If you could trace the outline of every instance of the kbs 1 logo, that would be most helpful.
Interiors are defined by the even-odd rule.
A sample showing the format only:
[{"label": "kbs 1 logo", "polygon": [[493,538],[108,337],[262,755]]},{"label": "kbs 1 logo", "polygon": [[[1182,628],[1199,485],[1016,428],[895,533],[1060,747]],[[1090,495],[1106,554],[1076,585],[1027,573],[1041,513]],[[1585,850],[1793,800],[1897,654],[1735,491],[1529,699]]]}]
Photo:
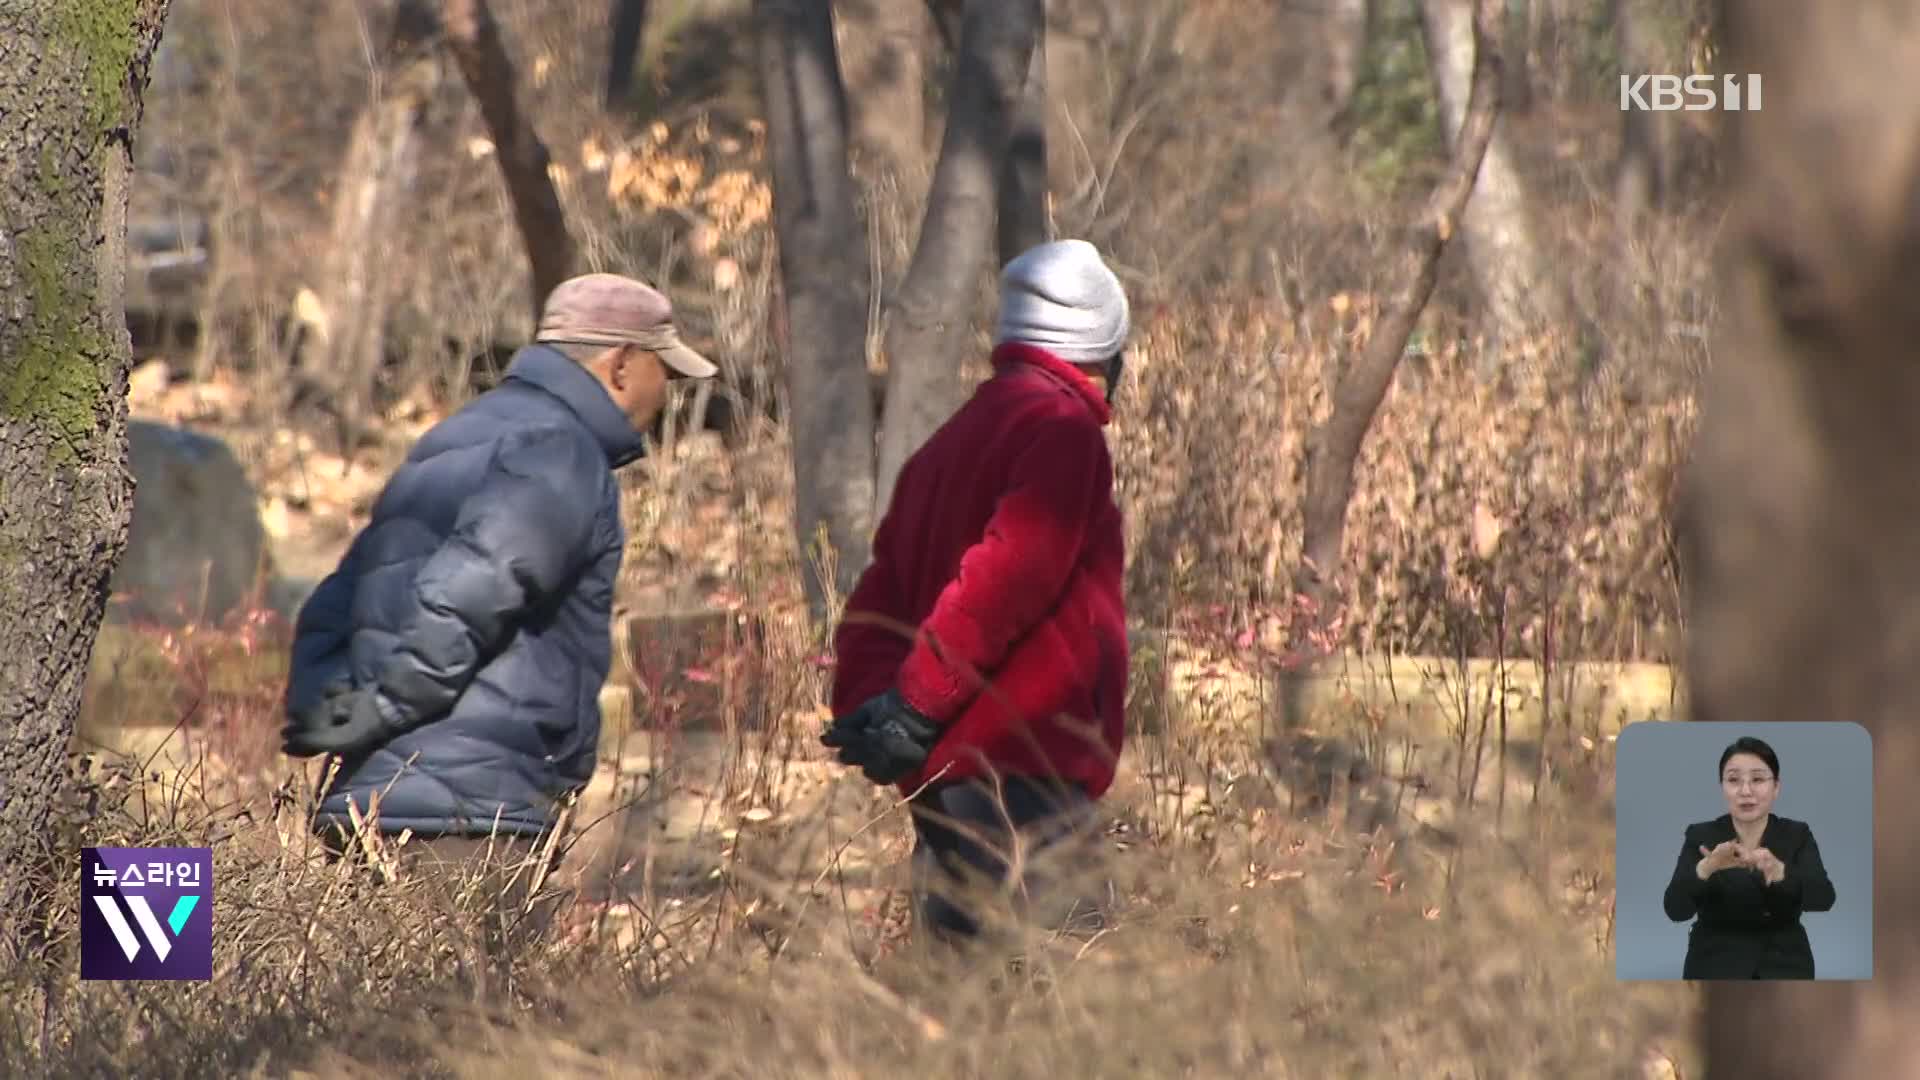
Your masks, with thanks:
[{"label": "kbs 1 logo", "polygon": [[212,863],[210,847],[82,848],[81,973],[82,980],[210,980],[212,967]]},{"label": "kbs 1 logo", "polygon": [[1711,76],[1645,75],[1633,76],[1622,74],[1620,78],[1620,107],[1622,111],[1760,111],[1762,104],[1762,78],[1759,74]]}]

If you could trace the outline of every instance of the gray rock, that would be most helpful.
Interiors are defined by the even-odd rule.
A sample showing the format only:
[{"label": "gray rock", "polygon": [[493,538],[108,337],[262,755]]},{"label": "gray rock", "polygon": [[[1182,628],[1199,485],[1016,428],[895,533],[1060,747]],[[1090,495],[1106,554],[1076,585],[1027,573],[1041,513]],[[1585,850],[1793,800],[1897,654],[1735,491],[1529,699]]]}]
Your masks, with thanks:
[{"label": "gray rock", "polygon": [[265,532],[260,520],[256,493],[233,450],[216,437],[152,422],[129,421],[130,460],[136,486],[128,545],[111,583],[117,599],[108,612],[112,617],[172,625],[194,622],[217,623],[243,607],[270,569]]}]

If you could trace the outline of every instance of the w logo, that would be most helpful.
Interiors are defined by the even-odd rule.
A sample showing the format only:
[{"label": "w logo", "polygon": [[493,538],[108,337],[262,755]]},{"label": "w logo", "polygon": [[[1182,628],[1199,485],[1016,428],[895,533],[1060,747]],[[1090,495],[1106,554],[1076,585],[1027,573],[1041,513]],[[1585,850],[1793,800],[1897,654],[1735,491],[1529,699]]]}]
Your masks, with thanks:
[{"label": "w logo", "polygon": [[[162,928],[145,896],[129,896],[124,900],[160,962],[164,963],[173,949],[173,943]],[[120,910],[113,896],[96,894],[93,899],[130,964],[137,959],[141,946],[126,918]],[[166,923],[174,938],[178,938],[199,900],[199,895],[182,895],[177,898]]]},{"label": "w logo", "polygon": [[211,979],[213,896],[211,848],[83,848],[82,853],[82,905],[80,909],[81,976],[83,980],[207,980]]}]

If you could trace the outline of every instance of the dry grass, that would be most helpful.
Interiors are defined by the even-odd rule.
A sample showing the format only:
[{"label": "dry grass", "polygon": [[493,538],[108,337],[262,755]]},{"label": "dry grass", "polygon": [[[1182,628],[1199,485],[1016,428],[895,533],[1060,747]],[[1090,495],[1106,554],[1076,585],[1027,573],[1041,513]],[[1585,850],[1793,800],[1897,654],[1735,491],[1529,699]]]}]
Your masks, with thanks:
[{"label": "dry grass", "polygon": [[[0,1071],[19,1076],[440,1075],[851,1076],[906,1069],[920,1076],[1165,1075],[1625,1075],[1651,1053],[1688,1067],[1691,989],[1616,985],[1610,968],[1610,756],[1604,747],[1560,775],[1497,819],[1485,805],[1495,770],[1462,782],[1449,756],[1470,752],[1466,737],[1407,771],[1368,717],[1329,718],[1320,746],[1351,745],[1361,762],[1259,744],[1223,716],[1157,701],[1108,805],[1097,883],[1113,897],[1110,928],[1088,940],[1009,929],[1000,949],[966,961],[920,951],[904,928],[905,816],[887,797],[819,762],[806,715],[702,737],[689,732],[638,770],[609,747],[609,773],[579,809],[580,840],[561,876],[573,893],[557,931],[482,997],[474,987],[479,922],[403,873],[393,886],[327,862],[304,831],[314,770],[244,769],[211,752],[177,772],[96,759],[60,844],[211,844],[215,852],[216,973],[211,984],[79,983],[70,937],[76,896],[70,873],[36,911],[12,914],[13,927],[44,927],[51,943],[5,961]],[[253,711],[219,745],[272,744],[272,709]],[[1446,830],[1419,826],[1421,802],[1453,806]],[[803,696],[812,676],[800,672],[786,693]]]}]

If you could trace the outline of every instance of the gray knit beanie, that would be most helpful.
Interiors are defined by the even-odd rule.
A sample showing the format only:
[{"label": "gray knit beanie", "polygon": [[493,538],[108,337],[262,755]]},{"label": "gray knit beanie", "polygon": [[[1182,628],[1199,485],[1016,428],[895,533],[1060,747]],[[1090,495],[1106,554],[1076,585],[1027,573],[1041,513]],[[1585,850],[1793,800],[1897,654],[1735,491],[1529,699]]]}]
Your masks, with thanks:
[{"label": "gray knit beanie", "polygon": [[995,345],[1013,341],[1041,348],[1072,364],[1099,364],[1123,349],[1130,329],[1128,301],[1118,279],[1092,244],[1075,238],[1039,244],[1009,261],[1002,272],[999,319],[994,338]]}]

